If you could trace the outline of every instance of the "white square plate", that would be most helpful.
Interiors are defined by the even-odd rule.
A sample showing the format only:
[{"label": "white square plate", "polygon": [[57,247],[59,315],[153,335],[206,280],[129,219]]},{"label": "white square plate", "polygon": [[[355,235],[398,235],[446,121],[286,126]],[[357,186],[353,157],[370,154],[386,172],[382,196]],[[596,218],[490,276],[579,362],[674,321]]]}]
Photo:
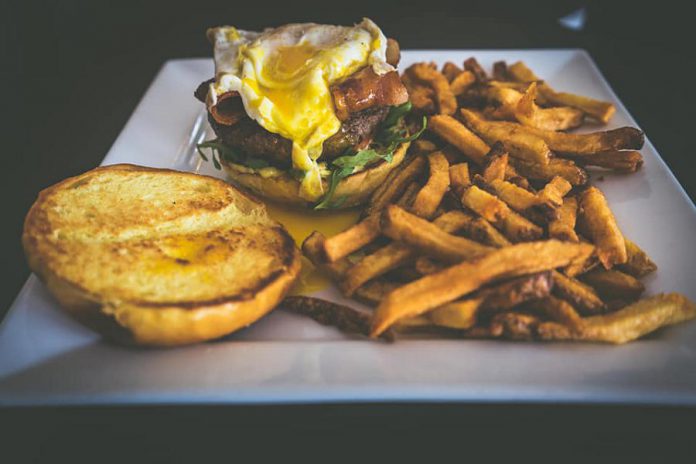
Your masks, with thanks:
[{"label": "white square plate", "polygon": [[[36,277],[31,275],[0,328],[0,404],[261,403],[348,401],[483,401],[588,402],[696,404],[696,322],[669,328],[645,339],[623,346],[560,343],[544,344],[491,341],[409,340],[388,344],[346,338],[334,330],[278,310],[251,327],[221,341],[168,350],[136,350],[110,345],[63,314]],[[597,183],[606,194],[624,232],[645,249],[661,269],[647,280],[648,292],[679,291],[696,300],[696,247],[692,246],[696,225],[696,209],[648,140],[642,151],[646,164],[636,175],[607,175]],[[102,164],[125,163],[193,170],[197,162],[191,147],[205,135],[206,125],[201,117],[201,105],[191,94],[198,84],[214,74],[209,58],[167,61]],[[402,68],[416,61],[461,62],[473,54],[488,70],[495,60],[523,60],[554,87],[614,102],[618,110],[609,127],[636,125],[586,52],[581,50],[403,51]],[[207,165],[204,172],[220,175]],[[336,297],[331,290],[323,296]]]}]

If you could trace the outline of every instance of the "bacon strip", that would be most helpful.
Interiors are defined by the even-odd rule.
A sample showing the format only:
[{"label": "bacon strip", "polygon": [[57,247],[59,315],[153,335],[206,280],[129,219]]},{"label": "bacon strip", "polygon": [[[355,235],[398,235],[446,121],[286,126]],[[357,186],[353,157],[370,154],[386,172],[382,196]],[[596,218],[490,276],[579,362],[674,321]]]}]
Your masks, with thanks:
[{"label": "bacon strip", "polygon": [[[331,88],[336,114],[340,121],[345,121],[351,114],[377,106],[390,106],[404,104],[408,99],[408,92],[401,81],[397,72],[393,71],[382,75],[377,75],[370,65],[355,73],[339,84],[335,85]],[[241,100],[237,92],[227,92],[217,97],[217,103],[208,107],[213,118],[220,124],[230,126],[234,125],[247,116]],[[398,62],[398,48],[394,51],[392,43],[391,60]],[[197,97],[202,94],[202,84],[196,92]]]},{"label": "bacon strip", "polygon": [[235,124],[247,116],[241,99],[239,93],[234,91],[230,91],[218,96],[217,99],[217,104],[208,108],[212,116],[219,124],[231,126]]},{"label": "bacon strip", "polygon": [[374,106],[400,105],[408,101],[408,93],[401,81],[397,72],[393,71],[382,75],[377,75],[369,65],[357,72],[341,83],[336,85],[331,88],[336,114],[339,120],[344,121],[353,113],[367,109]]}]

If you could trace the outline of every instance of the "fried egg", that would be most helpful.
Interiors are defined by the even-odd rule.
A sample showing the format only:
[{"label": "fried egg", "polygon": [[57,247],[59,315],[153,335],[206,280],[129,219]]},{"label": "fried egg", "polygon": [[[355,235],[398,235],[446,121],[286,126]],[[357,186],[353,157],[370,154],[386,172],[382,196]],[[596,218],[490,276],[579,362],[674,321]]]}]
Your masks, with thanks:
[{"label": "fried egg", "polygon": [[246,113],[266,130],[281,135],[293,142],[292,159],[293,167],[304,173],[299,195],[308,200],[316,200],[322,196],[321,168],[317,160],[321,154],[323,143],[340,129],[341,123],[335,114],[330,87],[364,67],[372,66],[375,73],[380,75],[395,69],[386,60],[387,39],[375,23],[366,18],[362,22],[352,27],[313,24],[290,24],[260,32],[246,31],[227,26],[208,30],[209,37],[214,44],[216,79],[209,92],[210,104],[215,104],[216,97],[230,91],[235,91],[240,94]]}]

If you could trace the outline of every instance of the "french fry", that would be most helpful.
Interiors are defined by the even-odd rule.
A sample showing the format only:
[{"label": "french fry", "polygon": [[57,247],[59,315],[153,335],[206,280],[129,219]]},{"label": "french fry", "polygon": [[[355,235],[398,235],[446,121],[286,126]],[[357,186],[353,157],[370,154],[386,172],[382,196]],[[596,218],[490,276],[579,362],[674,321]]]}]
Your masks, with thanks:
[{"label": "french fry", "polygon": [[[537,137],[545,141],[549,148],[555,152],[576,155],[592,155],[600,152],[620,150],[637,150],[643,147],[644,141],[644,133],[638,129],[631,127],[623,127],[607,131],[578,134],[552,131],[522,125],[521,131]],[[513,124],[504,122],[495,122],[499,124]]]},{"label": "french fry", "polygon": [[[486,85],[490,87],[507,88],[513,89],[519,92],[524,92],[528,87],[529,83],[527,82],[506,81],[495,79],[493,79],[486,82]],[[537,101],[541,104],[547,104],[544,100],[542,95],[537,95]]]},{"label": "french fry", "polygon": [[583,281],[591,286],[601,295],[607,299],[620,299],[626,301],[632,301],[638,298],[644,292],[645,288],[644,284],[631,275],[615,270],[597,269],[584,274],[580,277]]},{"label": "french fry", "polygon": [[475,218],[471,216],[471,220],[463,227],[465,234],[474,240],[496,248],[507,246],[513,244],[507,238],[485,219],[481,217]]},{"label": "french fry", "polygon": [[507,65],[506,61],[496,61],[493,65],[493,80],[504,81],[508,80]]},{"label": "french fry", "polygon": [[495,86],[481,86],[472,90],[468,97],[473,100],[479,97],[485,104],[481,111],[484,116],[489,119],[515,121],[515,109],[523,94],[512,88]]},{"label": "french fry", "polygon": [[639,246],[630,240],[624,237],[627,254],[627,262],[617,266],[622,271],[636,277],[643,277],[657,270],[657,266]]},{"label": "french fry", "polygon": [[509,240],[502,234],[489,222],[482,218],[477,218],[472,222],[471,226],[468,230],[471,237],[477,239],[477,240],[493,247],[500,248],[505,246],[512,245],[512,242]]},{"label": "french fry", "polygon": [[[518,175],[516,176],[510,175],[509,172],[506,172],[505,180],[506,180],[520,187],[529,190],[530,186],[529,181],[524,177]],[[510,170],[511,168],[514,169],[511,165],[508,165],[507,169]]]},{"label": "french fry", "polygon": [[521,175],[530,179],[549,181],[555,177],[559,176],[567,180],[572,186],[580,186],[586,184],[588,180],[588,175],[586,171],[578,166],[571,160],[559,158],[552,158],[547,165],[543,165],[524,161],[519,159],[509,159],[510,162]]},{"label": "french fry", "polygon": [[464,71],[457,75],[454,79],[450,81],[450,86],[452,93],[456,96],[462,95],[476,82],[476,78],[472,72],[468,71]]},{"label": "french fry", "polygon": [[490,149],[487,144],[465,126],[451,116],[443,115],[437,115],[429,117],[427,128],[455,147],[468,158],[477,164],[483,164]]},{"label": "french fry", "polygon": [[398,283],[380,279],[379,278],[368,282],[356,290],[353,296],[358,300],[370,306],[377,306],[387,294],[399,286]]},{"label": "french fry", "polygon": [[630,173],[635,172],[643,166],[643,158],[640,152],[633,150],[615,150],[613,151],[606,151],[585,155],[571,156],[577,163],[586,166],[595,166],[626,173]]},{"label": "french fry", "polygon": [[436,114],[436,109],[435,94],[432,88],[417,82],[408,74],[404,73],[401,77],[402,82],[408,91],[409,97],[415,112],[423,114]]},{"label": "french fry", "polygon": [[554,131],[571,129],[579,127],[583,122],[585,113],[575,108],[567,107],[539,108],[535,102],[537,98],[536,83],[530,83],[527,88],[518,90],[513,88],[497,85],[478,89],[476,94],[492,104],[483,110],[486,116],[493,119],[516,121],[525,126]]},{"label": "french fry", "polygon": [[405,163],[403,168],[399,168],[392,171],[385,180],[375,191],[372,195],[362,215],[365,217],[382,210],[386,205],[394,202],[405,188],[421,175],[426,162],[426,158],[422,156],[417,156]]},{"label": "french fry", "polygon": [[398,283],[402,285],[409,282],[413,281],[421,277],[421,276],[410,262],[408,264],[396,268],[386,273],[383,277],[384,279]]},{"label": "french fry", "polygon": [[418,112],[425,114],[435,114],[437,111],[436,107],[435,94],[432,88],[419,85],[415,85],[411,86],[407,86],[409,97],[414,109]]},{"label": "french fry", "polygon": [[550,291],[551,281],[549,273],[540,273],[530,276],[522,277],[478,291],[468,298],[443,305],[426,314],[433,323],[440,326],[461,329],[467,329],[474,326],[481,311],[486,313],[510,310],[514,307],[531,300],[547,297]]},{"label": "french fry", "polygon": [[[502,180],[494,180],[487,184],[480,175],[475,175],[473,181],[475,185],[489,193],[495,195],[523,217],[530,220],[533,224],[546,224],[548,220],[556,217],[555,208],[542,202],[536,195],[528,190],[510,182]],[[537,231],[537,235],[541,232]]]},{"label": "french fry", "polygon": [[[577,263],[573,265],[567,267],[562,270],[563,274],[568,277],[574,278],[583,274],[601,265],[599,258],[597,256],[595,251],[585,262]],[[579,242],[583,243],[587,243],[587,241],[580,237]]]},{"label": "french fry", "polygon": [[464,190],[466,188],[471,185],[469,173],[468,163],[459,163],[450,166],[449,169],[450,183],[450,187],[455,194],[460,195]]},{"label": "french fry", "polygon": [[415,181],[408,185],[403,193],[396,202],[395,204],[404,208],[410,208],[413,202],[421,187],[418,183]]},{"label": "french fry", "polygon": [[522,159],[526,161],[544,165],[548,164],[551,154],[549,147],[543,139],[524,130],[523,126],[515,123],[500,121],[488,121],[483,119],[473,112],[461,107],[460,112],[467,125],[487,143],[492,144],[496,142],[501,142],[510,156]]},{"label": "french fry", "polygon": [[450,83],[459,75],[464,71],[452,62],[446,62],[443,66],[442,73],[447,79]]},{"label": "french fry", "polygon": [[476,186],[472,186],[465,190],[461,197],[461,204],[473,211],[488,221],[494,223],[502,219],[508,209],[506,204],[494,196]]},{"label": "french fry", "polygon": [[598,120],[604,124],[607,124],[617,109],[613,104],[583,96],[564,92],[557,92],[544,83],[541,88],[545,100],[553,104],[572,107],[580,109],[588,115]]},{"label": "french fry", "polygon": [[457,229],[462,231],[464,235],[478,242],[497,248],[507,246],[512,244],[508,239],[485,219],[481,217],[475,217],[463,211],[451,211],[446,215],[455,215],[459,223]]},{"label": "french fry", "polygon": [[[537,334],[541,340],[572,340],[602,342],[620,344],[634,340],[665,326],[672,325],[696,317],[696,305],[683,295],[675,293],[657,295],[634,303],[613,313],[585,318],[583,329],[578,333],[569,331],[566,327],[556,323],[550,322],[540,324],[537,328]],[[373,324],[372,336],[375,336]]]},{"label": "french fry", "polygon": [[411,143],[410,147],[412,151],[418,154],[428,154],[432,152],[437,150],[438,148],[433,142],[425,139],[419,138]]},{"label": "french fry", "polygon": [[[584,117],[584,112],[575,108],[569,107],[540,108],[534,103],[537,96],[537,82],[532,82],[513,107],[512,112],[515,118],[523,125],[544,130],[555,131],[566,130],[576,128],[583,124]],[[511,88],[506,90],[515,92]]]},{"label": "french fry", "polygon": [[541,322],[539,318],[533,315],[519,312],[508,312],[495,315],[491,323],[491,332],[495,335],[511,340],[525,341],[529,341],[534,339],[537,327]]},{"label": "french fry", "polygon": [[525,307],[533,308],[539,311],[548,318],[564,325],[570,329],[577,332],[581,330],[584,326],[584,321],[572,305],[566,301],[553,296],[550,296],[528,303]]},{"label": "french fry", "polygon": [[503,232],[507,239],[513,242],[527,241],[541,238],[543,231],[540,227],[521,216],[510,209],[507,204],[495,196],[481,189],[474,185],[464,191],[461,197],[461,204],[470,209],[489,221],[497,228]]},{"label": "french fry", "polygon": [[603,312],[606,307],[604,303],[593,289],[589,286],[573,278],[566,276],[559,272],[554,270],[552,274],[554,285],[552,292],[558,297],[568,301],[584,315],[594,315]]},{"label": "french fry", "polygon": [[[335,327],[342,332],[349,334],[355,334],[365,336],[369,335],[370,319],[370,315],[352,308],[319,298],[303,296],[288,296],[280,303],[280,307],[291,312],[309,317],[319,323],[323,325]],[[392,331],[384,331],[379,337],[386,341],[392,342],[394,338]]]},{"label": "french fry", "polygon": [[339,282],[339,286],[345,296],[351,296],[359,287],[373,279],[382,275],[408,262],[416,256],[417,252],[408,245],[397,242],[392,242],[380,248],[373,253],[368,255],[350,267],[345,273],[342,280]]},{"label": "french fry", "polygon": [[563,203],[564,196],[572,189],[572,185],[565,179],[559,176],[555,176],[552,180],[545,185],[542,190],[537,193],[537,199],[544,204],[550,207],[560,207]]},{"label": "french fry", "polygon": [[[417,256],[417,251],[409,246],[399,242],[392,242],[382,247],[373,253],[366,256],[351,266],[342,274],[339,286],[346,296],[350,296],[360,287],[367,282],[407,263]],[[451,211],[440,216],[432,222],[446,232],[451,233],[463,227],[466,220],[466,215],[459,211]]]},{"label": "french fry", "polygon": [[418,193],[415,198],[410,210],[419,216],[427,218],[432,217],[448,189],[450,181],[449,172],[449,164],[444,155],[440,152],[434,152],[428,155],[429,173],[429,178],[425,185]]},{"label": "french fry", "polygon": [[597,248],[597,256],[607,270],[615,265],[627,262],[627,253],[624,238],[602,192],[592,185],[579,195],[579,214],[589,232],[593,242]]},{"label": "french fry", "polygon": [[332,280],[336,281],[341,279],[346,270],[350,267],[350,263],[344,258],[331,263],[327,263],[324,258],[324,245],[325,237],[319,231],[314,231],[302,243],[302,249],[304,256],[308,258],[311,263],[329,276]]},{"label": "french fry", "polygon": [[[546,101],[552,104],[569,106],[577,108],[605,124],[608,122],[615,112],[616,108],[613,104],[606,102],[568,93],[560,93],[555,91],[549,86],[542,82],[539,87],[539,91]],[[532,82],[541,80],[520,60],[507,68],[508,74],[513,80],[520,82]]]},{"label": "french fry", "polygon": [[565,241],[578,242],[579,239],[575,231],[577,208],[577,199],[574,197],[567,197],[563,200],[563,204],[557,209],[557,217],[548,223],[548,229],[549,237]]},{"label": "french fry", "polygon": [[[488,161],[482,172],[482,176],[485,181],[489,183],[495,180],[504,180],[508,165],[508,154],[503,152],[502,154],[494,154],[488,156]],[[502,144],[497,146],[502,148]]]},{"label": "french fry", "polygon": [[474,262],[463,262],[437,273],[426,276],[393,291],[385,298],[375,311],[372,326],[372,336],[377,336],[398,320],[408,317],[418,315],[468,294],[494,280],[534,273],[565,266],[577,261],[586,259],[593,250],[592,245],[578,244],[550,240],[539,242],[517,244],[496,250]]},{"label": "french fry", "polygon": [[509,209],[503,216],[501,220],[493,224],[502,231],[507,239],[514,243],[541,239],[543,235],[543,229],[521,215]]},{"label": "french fry", "polygon": [[408,68],[405,73],[410,73],[417,81],[428,85],[434,90],[439,112],[441,114],[446,114],[450,115],[454,113],[457,107],[456,99],[450,87],[448,79],[442,74],[435,69],[423,63],[416,63]]},{"label": "french fry", "polygon": [[527,67],[525,63],[521,61],[518,61],[507,67],[507,72],[509,77],[513,80],[523,83],[527,83],[535,81],[542,81],[531,69]]},{"label": "french fry", "polygon": [[493,339],[498,338],[498,335],[493,334],[489,326],[482,326],[478,325],[464,331],[457,331],[456,338],[461,339],[472,339],[476,340],[487,339]]},{"label": "french fry", "polygon": [[494,249],[462,237],[451,235],[432,223],[407,212],[397,206],[393,205],[386,208],[382,215],[381,227],[384,234],[396,241],[405,243],[420,251],[437,259],[448,262],[456,262],[475,258],[483,255]]},{"label": "french fry", "polygon": [[[335,282],[340,282],[345,272],[349,269],[351,265],[348,260],[344,258],[333,263],[327,263],[323,261],[322,252],[324,236],[320,233],[315,231],[306,238],[302,245],[302,250],[304,255],[310,262],[314,266],[318,268],[327,275]],[[396,288],[398,284],[375,279],[357,288],[354,293],[354,297],[366,304],[375,306],[379,304],[385,295]]]},{"label": "french fry", "polygon": [[543,298],[549,296],[553,283],[550,271],[521,277],[498,284],[484,288],[475,293],[474,296],[483,298],[483,302],[481,306],[481,311],[485,313],[509,310],[528,301]]},{"label": "french fry", "polygon": [[486,182],[481,176],[476,176],[474,180],[476,185],[494,194],[513,209],[519,212],[523,212],[540,204],[538,197],[533,193],[514,184],[500,179],[494,179],[490,182]]},{"label": "french fry", "polygon": [[375,240],[380,234],[379,223],[380,225],[380,218],[378,213],[374,213],[358,223],[342,232],[323,241],[323,250],[325,258],[330,262],[336,261],[356,251]]},{"label": "french fry", "polygon": [[515,184],[522,188],[529,189],[530,185],[528,180],[524,177],[519,174],[516,169],[509,161],[509,156],[508,159],[508,163],[506,166],[504,180],[508,181]]},{"label": "french fry", "polygon": [[457,329],[468,329],[474,326],[477,320],[477,314],[484,298],[471,298],[453,302],[446,304],[435,309],[427,314],[428,319],[435,325]]},{"label": "french fry", "polygon": [[400,321],[392,327],[392,331],[399,333],[434,333],[438,335],[444,335],[439,328],[434,325],[427,316],[416,316],[416,317],[404,319]]},{"label": "french fry", "polygon": [[420,256],[415,262],[415,268],[417,272],[421,275],[426,275],[441,271],[446,266],[436,262],[431,258],[427,256]]},{"label": "french fry", "polygon": [[473,56],[464,61],[463,65],[465,70],[469,71],[474,74],[478,82],[484,82],[488,80],[487,74],[483,68]]}]

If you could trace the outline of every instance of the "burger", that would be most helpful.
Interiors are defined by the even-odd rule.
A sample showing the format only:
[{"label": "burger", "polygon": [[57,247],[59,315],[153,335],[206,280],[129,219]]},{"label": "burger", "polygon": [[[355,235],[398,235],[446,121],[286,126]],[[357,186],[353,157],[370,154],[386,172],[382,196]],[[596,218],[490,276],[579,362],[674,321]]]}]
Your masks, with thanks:
[{"label": "burger", "polygon": [[405,122],[411,108],[408,93],[395,69],[400,57],[398,42],[386,37],[373,21],[366,19],[352,27],[308,23],[287,25],[258,32],[241,30],[228,26],[208,29],[208,37],[214,47],[215,77],[199,85],[194,95],[207,107],[208,120],[217,138],[198,144],[199,155],[226,171],[234,183],[264,198],[303,207],[324,208],[350,207],[363,203],[370,194],[405,157],[409,142],[423,132],[425,121],[415,127]]}]

